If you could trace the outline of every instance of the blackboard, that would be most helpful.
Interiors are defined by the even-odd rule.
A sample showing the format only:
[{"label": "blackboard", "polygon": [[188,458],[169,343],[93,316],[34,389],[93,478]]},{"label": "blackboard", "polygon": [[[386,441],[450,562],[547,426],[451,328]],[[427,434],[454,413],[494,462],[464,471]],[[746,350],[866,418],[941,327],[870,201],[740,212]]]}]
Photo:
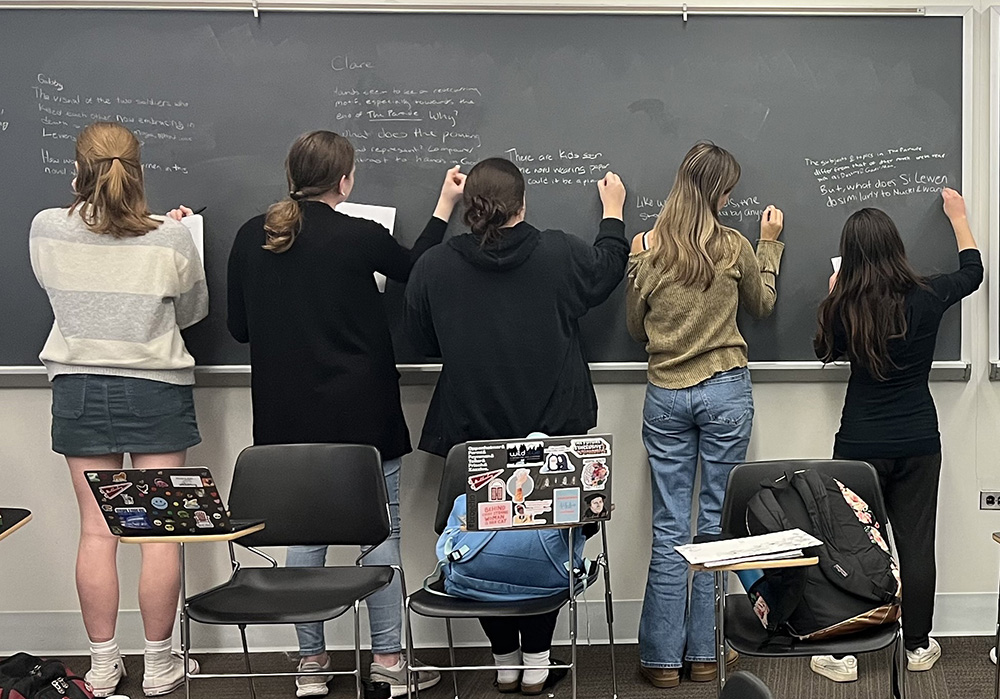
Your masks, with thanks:
[{"label": "blackboard", "polygon": [[[765,321],[740,320],[754,361],[812,360],[811,338],[843,222],[851,211],[867,204],[884,208],[897,220],[917,268],[928,273],[955,266],[954,243],[938,201],[941,185],[961,187],[963,32],[960,17],[702,17],[598,15],[263,13],[257,21],[247,12],[0,10],[0,236],[5,248],[0,260],[0,366],[33,365],[51,324],[49,307],[30,270],[26,240],[31,218],[39,209],[68,203],[74,135],[95,117],[118,120],[137,131],[143,141],[150,202],[160,212],[177,205],[206,206],[206,263],[212,297],[212,315],[185,335],[200,365],[246,364],[249,355],[225,330],[225,261],[237,227],[284,193],[283,157],[296,134],[325,127],[348,135],[358,148],[357,182],[352,201],[397,206],[397,236],[412,243],[433,208],[442,173],[450,164],[499,155],[515,159],[528,176],[528,220],[540,227],[560,228],[592,241],[600,211],[594,182],[610,165],[628,186],[627,227],[630,234],[650,228],[683,154],[698,139],[711,139],[735,153],[744,171],[724,219],[755,241],[757,212],[771,202],[786,209],[785,253],[775,316]],[[591,362],[643,361],[646,355],[624,330],[623,287],[582,321]],[[421,362],[400,331],[401,286],[390,284],[386,297],[399,363]],[[957,311],[945,319],[938,359],[960,358],[961,318]]]}]

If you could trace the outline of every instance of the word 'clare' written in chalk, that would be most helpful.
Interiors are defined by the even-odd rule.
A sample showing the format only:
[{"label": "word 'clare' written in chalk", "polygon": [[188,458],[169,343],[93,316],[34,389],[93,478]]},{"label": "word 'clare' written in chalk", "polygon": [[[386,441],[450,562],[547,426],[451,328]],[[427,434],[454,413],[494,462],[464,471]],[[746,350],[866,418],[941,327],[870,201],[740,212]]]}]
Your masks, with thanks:
[{"label": "word 'clare' written in chalk", "polygon": [[595,150],[583,150],[564,148],[541,152],[532,152],[522,151],[515,148],[507,148],[503,154],[520,168],[528,186],[560,186],[593,185],[600,181],[611,167],[602,152]]}]

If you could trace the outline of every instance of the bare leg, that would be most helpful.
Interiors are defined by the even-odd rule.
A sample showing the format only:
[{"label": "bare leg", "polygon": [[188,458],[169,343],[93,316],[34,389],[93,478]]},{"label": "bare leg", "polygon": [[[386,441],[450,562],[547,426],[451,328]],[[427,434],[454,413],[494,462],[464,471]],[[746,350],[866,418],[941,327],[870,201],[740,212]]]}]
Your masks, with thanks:
[{"label": "bare leg", "polygon": [[110,531],[103,515],[84,474],[88,470],[121,470],[123,459],[120,453],[89,457],[67,457],[81,518],[80,538],[76,568],[76,583],[84,624],[91,642],[101,643],[114,639],[119,603],[119,585],[116,561],[118,540]]},{"label": "bare leg", "polygon": [[[179,548],[177,544],[141,544],[142,560],[139,584],[139,603],[146,638],[150,641],[160,641],[171,637],[176,617],[180,586]],[[131,454],[132,464],[135,469],[167,469],[184,467],[186,451],[159,454]]]}]

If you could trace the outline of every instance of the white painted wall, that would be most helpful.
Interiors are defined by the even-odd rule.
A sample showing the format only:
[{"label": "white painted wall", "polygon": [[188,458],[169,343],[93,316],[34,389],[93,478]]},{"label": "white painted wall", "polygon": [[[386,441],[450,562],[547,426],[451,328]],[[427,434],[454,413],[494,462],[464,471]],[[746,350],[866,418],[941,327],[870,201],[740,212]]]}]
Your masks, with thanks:
[{"label": "white painted wall", "polygon": [[[51,653],[82,650],[86,645],[73,582],[77,512],[64,462],[49,450],[49,390],[0,388],[0,504],[30,507],[35,513],[35,521],[0,545],[0,654],[20,649]],[[1000,385],[988,382],[987,293],[978,292],[970,304],[972,379],[968,384],[934,384],[933,389],[940,416],[944,447],[938,538],[939,593],[935,629],[940,634],[986,634],[994,631],[999,552],[989,533],[1000,528],[1000,513],[977,510],[979,487],[1000,488],[997,427],[1000,422]],[[616,515],[610,529],[618,619],[617,637],[624,640],[635,638],[649,550],[649,477],[640,436],[642,385],[599,385],[600,429],[616,435]],[[817,384],[758,384],[755,390],[757,414],[750,458],[828,457],[839,418],[844,386]],[[204,443],[191,451],[189,464],[211,467],[222,483],[228,482],[235,456],[250,440],[249,388],[200,388],[195,393]],[[417,452],[404,459],[402,496],[404,565],[413,589],[433,565],[432,520],[440,462]],[[972,154],[975,185],[982,194],[988,191],[988,5],[976,1],[974,54],[975,111],[972,116],[973,138],[966,146]],[[124,545],[120,554],[123,594],[119,637],[126,650],[140,647],[142,637],[135,598],[139,551]],[[190,546],[191,589],[199,589],[224,579],[229,569],[225,545]],[[412,434],[418,435],[430,393],[430,387],[405,387],[402,398]],[[236,635],[196,629],[195,648],[235,647]],[[982,197],[970,200],[974,229],[983,248],[987,247],[987,201]],[[289,629],[268,629],[251,638],[264,646],[292,648],[294,636]],[[444,631],[436,626],[419,626],[418,644],[442,643]],[[594,638],[600,638],[599,590],[589,594]],[[775,0],[745,0],[716,3],[722,6],[795,6]],[[329,642],[346,646],[352,639],[345,626],[335,626]],[[473,626],[459,627],[461,639],[478,638]],[[794,245],[797,233],[793,224],[786,233],[787,244]],[[871,6],[857,0],[840,0],[838,6]],[[887,0],[879,6],[909,6],[902,2]],[[970,3],[940,3],[963,9]],[[579,0],[574,5],[608,6]],[[798,6],[815,6],[804,0]]]}]

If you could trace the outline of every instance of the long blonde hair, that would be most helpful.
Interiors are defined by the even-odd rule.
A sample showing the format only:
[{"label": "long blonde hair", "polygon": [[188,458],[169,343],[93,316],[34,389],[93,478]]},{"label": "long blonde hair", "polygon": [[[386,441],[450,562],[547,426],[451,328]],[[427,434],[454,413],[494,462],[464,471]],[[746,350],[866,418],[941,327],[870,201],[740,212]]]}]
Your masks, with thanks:
[{"label": "long blonde hair", "polygon": [[119,238],[140,236],[159,227],[160,223],[151,217],[144,191],[139,141],[132,132],[119,124],[108,122],[94,122],[80,132],[76,142],[77,173],[74,186],[75,199],[70,208],[71,215],[78,209],[88,228],[95,233]]},{"label": "long blonde hair", "polygon": [[270,206],[266,214],[264,226],[266,237],[264,249],[277,253],[285,252],[292,246],[300,230],[302,221],[301,201],[323,195],[339,187],[343,178],[350,175],[354,167],[355,152],[351,143],[344,137],[331,131],[317,130],[299,136],[290,148],[285,164],[289,192],[288,197]]},{"label": "long blonde hair", "polygon": [[654,264],[685,286],[700,286],[706,289],[713,283],[718,265],[728,266],[734,263],[739,249],[733,236],[738,234],[722,225],[718,217],[721,200],[737,185],[741,172],[739,164],[728,151],[710,142],[698,142],[684,157],[669,195],[653,228],[654,247],[651,253]]}]

